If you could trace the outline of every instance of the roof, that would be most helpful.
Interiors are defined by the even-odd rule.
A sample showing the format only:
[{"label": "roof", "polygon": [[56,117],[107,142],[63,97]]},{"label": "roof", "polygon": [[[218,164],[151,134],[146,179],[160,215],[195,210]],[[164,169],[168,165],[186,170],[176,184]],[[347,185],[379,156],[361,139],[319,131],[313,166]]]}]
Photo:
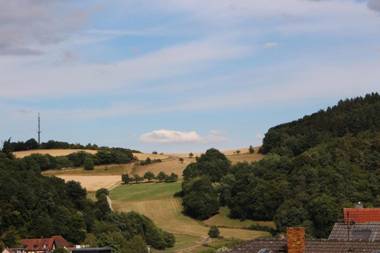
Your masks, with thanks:
[{"label": "roof", "polygon": [[344,215],[344,220],[347,224],[348,223],[354,222],[357,223],[380,222],[380,208],[345,208],[343,209]]},{"label": "roof", "polygon": [[356,241],[360,240],[365,241],[380,241],[380,222],[373,223],[361,223],[349,225],[344,223],[335,223],[335,224],[329,236],[329,240],[336,240],[345,241],[349,240]]},{"label": "roof", "polygon": [[[344,253],[348,252],[355,253],[375,253],[380,252],[380,242],[353,241],[343,241],[321,240],[306,240],[306,246],[305,253]],[[276,253],[287,253],[287,240],[255,240],[244,244],[236,248],[228,253],[257,253],[261,252]],[[265,248],[268,251],[264,251]]]},{"label": "roof", "polygon": [[67,241],[61,236],[53,236],[49,238],[42,238],[26,239],[22,239],[21,242],[25,249],[30,251],[35,250],[41,250],[39,251],[46,250],[52,250],[54,245],[57,247],[64,247],[69,248],[73,247],[73,245]]}]

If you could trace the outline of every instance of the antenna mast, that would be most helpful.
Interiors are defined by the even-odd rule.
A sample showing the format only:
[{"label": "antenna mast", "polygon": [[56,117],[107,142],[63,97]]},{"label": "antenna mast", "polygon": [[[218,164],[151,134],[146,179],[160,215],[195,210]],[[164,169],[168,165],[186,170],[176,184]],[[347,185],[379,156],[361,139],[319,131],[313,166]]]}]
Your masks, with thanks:
[{"label": "antenna mast", "polygon": [[38,113],[38,144],[40,145],[41,130],[40,125],[40,113]]}]

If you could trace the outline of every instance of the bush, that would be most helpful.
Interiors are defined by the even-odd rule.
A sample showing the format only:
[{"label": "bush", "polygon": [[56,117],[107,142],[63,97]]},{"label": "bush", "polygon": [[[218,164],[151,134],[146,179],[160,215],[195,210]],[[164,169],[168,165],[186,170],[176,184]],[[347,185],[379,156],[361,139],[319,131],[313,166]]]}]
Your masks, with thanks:
[{"label": "bush", "polygon": [[168,183],[176,182],[178,179],[178,175],[174,174],[176,173],[171,173],[171,175],[170,175],[165,178],[165,182]]},{"label": "bush", "polygon": [[217,226],[211,226],[209,230],[208,234],[210,238],[218,238],[220,236],[220,232]]},{"label": "bush", "polygon": [[96,198],[99,199],[101,195],[109,196],[109,190],[105,188],[102,188],[96,191]]},{"label": "bush", "polygon": [[158,181],[159,179],[159,182],[162,182],[166,180],[167,176],[167,174],[162,171],[160,172],[159,173],[157,176]]},{"label": "bush", "polygon": [[153,173],[149,171],[144,174],[144,179],[148,180],[150,183],[154,178],[155,180],[155,176],[154,173]]},{"label": "bush", "polygon": [[84,161],[84,169],[87,170],[93,170],[94,168],[94,162],[92,158],[88,157],[86,157],[86,159]]},{"label": "bush", "polygon": [[122,177],[122,182],[125,184],[129,184],[131,180],[128,174],[124,174],[120,177]]},{"label": "bush", "polygon": [[143,181],[145,179],[137,174],[136,173],[133,177],[133,181],[134,180],[136,184]]}]

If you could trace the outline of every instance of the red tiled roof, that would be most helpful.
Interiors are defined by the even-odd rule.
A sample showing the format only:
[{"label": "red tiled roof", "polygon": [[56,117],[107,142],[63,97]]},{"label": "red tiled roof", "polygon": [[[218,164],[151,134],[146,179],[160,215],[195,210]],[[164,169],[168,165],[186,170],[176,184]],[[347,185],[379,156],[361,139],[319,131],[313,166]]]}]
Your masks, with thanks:
[{"label": "red tiled roof", "polygon": [[379,222],[380,222],[380,208],[344,208],[344,219],[346,223],[353,222],[358,223]]},{"label": "red tiled roof", "polygon": [[21,240],[22,245],[24,246],[27,251],[31,251],[35,250],[38,251],[49,250],[49,251],[53,250],[53,246],[55,243],[56,247],[64,247],[69,248],[73,247],[73,245],[67,241],[61,236],[53,236],[49,238],[45,238],[25,239]]}]

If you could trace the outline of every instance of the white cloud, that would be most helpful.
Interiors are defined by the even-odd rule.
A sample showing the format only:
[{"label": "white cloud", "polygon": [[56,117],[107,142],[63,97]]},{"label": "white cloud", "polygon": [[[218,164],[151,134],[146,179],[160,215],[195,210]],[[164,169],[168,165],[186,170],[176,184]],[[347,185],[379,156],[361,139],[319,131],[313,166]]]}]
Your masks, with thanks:
[{"label": "white cloud", "polygon": [[154,130],[154,131],[143,134],[139,137],[142,142],[151,143],[159,143],[163,144],[178,143],[198,143],[202,141],[203,140],[202,138],[197,132],[193,131],[187,132],[171,130],[162,129],[160,130]]},{"label": "white cloud", "polygon": [[270,49],[273,48],[277,48],[279,45],[279,43],[275,42],[268,42],[264,44],[264,48]]},{"label": "white cloud", "polygon": [[156,130],[146,133],[145,133],[140,136],[140,141],[146,143],[172,144],[185,143],[198,143],[209,144],[214,143],[212,144],[223,142],[227,140],[227,138],[224,133],[218,130],[211,130],[206,136],[202,136],[195,131],[178,131],[174,130],[160,129],[161,130]]}]

